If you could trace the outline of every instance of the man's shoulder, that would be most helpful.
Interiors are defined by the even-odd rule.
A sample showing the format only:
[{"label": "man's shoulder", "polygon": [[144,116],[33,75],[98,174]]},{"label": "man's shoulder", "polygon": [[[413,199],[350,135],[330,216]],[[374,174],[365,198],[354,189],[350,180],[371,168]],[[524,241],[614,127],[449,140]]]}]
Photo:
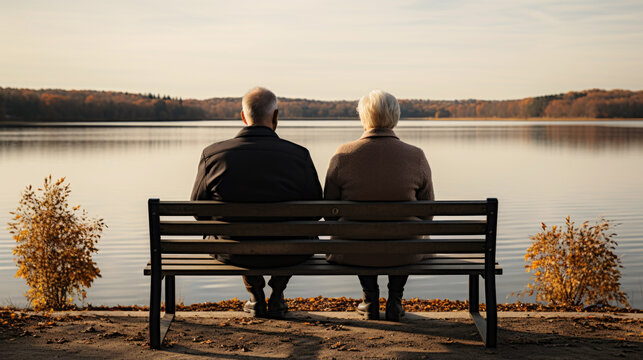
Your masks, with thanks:
[{"label": "man's shoulder", "polygon": [[206,158],[235,147],[236,138],[229,139],[213,143],[207,146],[203,150],[203,156]]},{"label": "man's shoulder", "polygon": [[222,153],[239,150],[248,150],[255,149],[259,151],[271,150],[274,151],[281,151],[293,155],[305,157],[309,157],[309,152],[305,147],[290,141],[278,137],[270,138],[262,138],[260,142],[253,143],[248,141],[243,138],[237,137],[213,143],[204,148],[203,152],[203,156],[207,158]]},{"label": "man's shoulder", "polygon": [[291,141],[280,138],[276,139],[285,147],[291,149],[296,152],[297,152],[302,155],[306,155],[306,157],[309,153],[308,149],[303,146],[298,144]]}]

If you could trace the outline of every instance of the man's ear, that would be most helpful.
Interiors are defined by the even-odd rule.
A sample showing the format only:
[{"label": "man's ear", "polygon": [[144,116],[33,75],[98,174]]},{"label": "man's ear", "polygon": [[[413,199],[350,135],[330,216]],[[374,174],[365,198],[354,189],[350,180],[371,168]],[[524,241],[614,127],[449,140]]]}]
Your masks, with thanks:
[{"label": "man's ear", "polygon": [[272,123],[272,125],[273,131],[276,130],[278,122],[278,109],[276,109],[273,114]]},{"label": "man's ear", "polygon": [[243,110],[240,112],[243,123],[247,126],[248,124],[244,114]]}]

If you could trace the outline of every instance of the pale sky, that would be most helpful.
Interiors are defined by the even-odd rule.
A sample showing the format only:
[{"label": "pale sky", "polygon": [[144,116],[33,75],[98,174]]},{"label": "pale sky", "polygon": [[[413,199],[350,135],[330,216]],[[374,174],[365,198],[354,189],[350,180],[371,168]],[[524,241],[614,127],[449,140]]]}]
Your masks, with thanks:
[{"label": "pale sky", "polygon": [[643,1],[549,1],[543,0],[517,1],[374,1],[205,1],[126,1],[0,0],[0,87],[90,89],[153,93],[188,98],[240,96],[255,85],[267,86],[279,96],[321,99],[356,99],[375,88],[386,90],[401,98],[460,99],[510,99],[593,88],[642,90],[643,86]]}]

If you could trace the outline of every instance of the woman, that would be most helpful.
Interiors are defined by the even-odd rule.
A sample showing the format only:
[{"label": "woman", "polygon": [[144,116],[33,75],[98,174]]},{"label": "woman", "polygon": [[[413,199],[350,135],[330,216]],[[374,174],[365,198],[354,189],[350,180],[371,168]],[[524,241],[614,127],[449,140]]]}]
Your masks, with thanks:
[{"label": "woman", "polygon": [[[430,167],[422,150],[399,140],[392,129],[396,126],[400,116],[400,108],[397,99],[392,95],[380,90],[375,90],[360,99],[357,109],[364,129],[363,135],[357,140],[340,146],[330,161],[325,184],[324,199],[331,200],[373,201],[397,201],[434,200],[434,195]],[[335,263],[360,266],[397,266],[415,263],[423,259],[423,254],[381,254],[365,256],[360,254],[329,254],[327,260]],[[376,276],[358,276],[364,293],[357,311],[368,319],[379,319],[379,289]],[[401,301],[408,276],[389,276],[388,290],[389,296],[386,305],[386,320],[397,321],[405,314]]]}]

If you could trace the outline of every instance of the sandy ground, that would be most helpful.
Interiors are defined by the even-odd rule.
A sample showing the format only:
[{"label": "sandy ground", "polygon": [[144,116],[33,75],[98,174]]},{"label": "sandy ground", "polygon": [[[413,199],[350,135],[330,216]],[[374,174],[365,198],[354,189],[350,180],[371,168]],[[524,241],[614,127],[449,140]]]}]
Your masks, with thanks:
[{"label": "sandy ground", "polygon": [[254,319],[241,312],[179,312],[166,338],[166,346],[160,350],[151,350],[147,345],[147,318],[144,312],[95,312],[55,313],[48,317],[16,313],[14,321],[0,327],[0,359],[55,358],[199,358],[208,357],[224,359],[312,358],[331,359],[534,359],[562,359],[643,358],[643,314],[537,313],[511,312],[499,313],[499,343],[497,349],[485,349],[473,323],[466,312],[432,313],[409,313],[402,323],[360,320],[354,312],[292,312],[288,320],[272,320]]}]

